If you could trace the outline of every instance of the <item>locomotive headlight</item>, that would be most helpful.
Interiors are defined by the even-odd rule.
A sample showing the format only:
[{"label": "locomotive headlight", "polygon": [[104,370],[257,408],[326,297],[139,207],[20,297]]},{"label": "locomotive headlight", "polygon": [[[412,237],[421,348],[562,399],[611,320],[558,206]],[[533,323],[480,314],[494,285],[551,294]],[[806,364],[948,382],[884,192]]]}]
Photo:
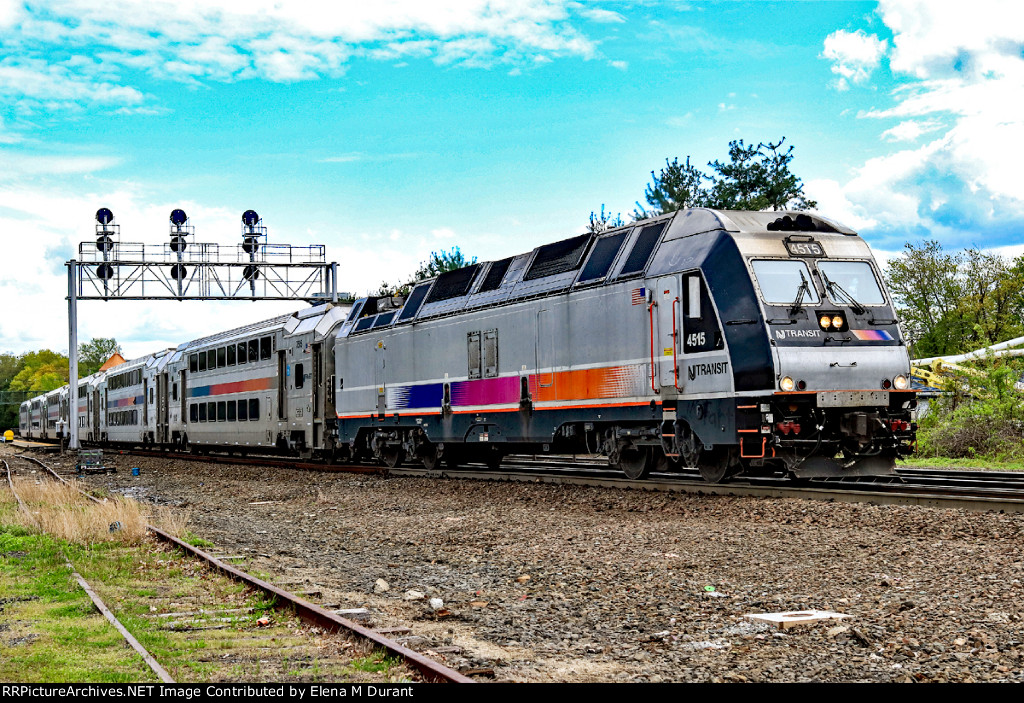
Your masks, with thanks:
[{"label": "locomotive headlight", "polygon": [[842,329],[844,322],[842,316],[837,315],[832,318],[831,322],[833,327],[837,330]]},{"label": "locomotive headlight", "polygon": [[906,390],[908,387],[908,378],[904,375],[901,374],[894,377],[893,382],[894,387],[898,390]]},{"label": "locomotive headlight", "polygon": [[788,392],[793,390],[795,386],[794,380],[790,376],[786,376],[781,379],[780,384],[781,390]]},{"label": "locomotive headlight", "polygon": [[826,330],[830,327],[832,322],[830,318],[826,315],[819,318],[819,323],[822,328]]}]

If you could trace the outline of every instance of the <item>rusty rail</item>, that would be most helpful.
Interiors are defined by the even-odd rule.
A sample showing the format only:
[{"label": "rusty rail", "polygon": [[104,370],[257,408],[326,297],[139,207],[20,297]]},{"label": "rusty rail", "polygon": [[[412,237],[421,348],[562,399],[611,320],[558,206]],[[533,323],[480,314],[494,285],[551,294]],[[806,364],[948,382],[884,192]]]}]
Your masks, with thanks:
[{"label": "rusty rail", "polygon": [[[275,606],[279,608],[290,607],[301,618],[327,630],[334,631],[349,631],[371,641],[391,654],[400,657],[417,670],[430,682],[475,683],[472,679],[440,663],[430,659],[372,630],[337,615],[298,596],[251,575],[233,566],[219,560],[210,554],[151,525],[146,525],[147,529],[160,539],[207,563],[228,577],[258,589],[273,597]],[[69,483],[44,463],[31,457],[21,457],[37,464],[62,483]],[[83,491],[86,496],[96,502],[102,502]]]},{"label": "rusty rail", "polygon": [[[125,628],[83,577],[76,571],[70,561],[62,550],[66,566],[97,609],[123,637],[134,650],[139,654],[154,673],[164,683],[175,683],[174,679],[169,674],[131,633]],[[31,517],[31,513],[15,490],[9,464],[3,460],[9,486],[21,509]],[[43,465],[46,470],[63,482],[68,483],[49,468]],[[95,498],[83,492],[85,496],[99,503]]]}]

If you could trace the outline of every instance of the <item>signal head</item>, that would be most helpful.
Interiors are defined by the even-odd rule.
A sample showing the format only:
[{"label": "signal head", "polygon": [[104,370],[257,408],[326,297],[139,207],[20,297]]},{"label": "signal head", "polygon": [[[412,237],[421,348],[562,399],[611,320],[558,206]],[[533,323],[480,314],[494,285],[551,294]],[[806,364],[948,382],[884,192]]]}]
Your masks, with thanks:
[{"label": "signal head", "polygon": [[170,215],[170,222],[176,226],[180,226],[184,224],[188,220],[187,215],[184,210],[180,209],[173,209]]},{"label": "signal head", "polygon": [[111,223],[114,217],[112,211],[106,207],[98,209],[95,216],[96,221],[102,225],[106,225]]},{"label": "signal head", "polygon": [[242,220],[243,224],[249,227],[253,227],[258,224],[260,218],[257,212],[251,209],[244,211],[242,216]]}]

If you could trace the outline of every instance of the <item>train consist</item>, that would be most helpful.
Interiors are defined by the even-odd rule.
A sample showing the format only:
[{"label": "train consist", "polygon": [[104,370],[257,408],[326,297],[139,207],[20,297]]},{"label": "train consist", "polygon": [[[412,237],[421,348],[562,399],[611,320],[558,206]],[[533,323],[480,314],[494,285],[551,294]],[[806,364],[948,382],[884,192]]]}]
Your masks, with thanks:
[{"label": "train consist", "polygon": [[[817,215],[792,212],[749,212],[690,209],[595,234],[580,235],[497,261],[477,263],[416,284],[406,298],[366,297],[348,306],[318,304],[295,313],[182,344],[80,380],[77,389],[79,436],[89,444],[158,446],[175,450],[277,452],[331,461],[417,462],[429,468],[479,462],[496,467],[508,453],[603,453],[629,477],[696,466],[707,481],[717,482],[739,473],[819,477],[892,473],[895,460],[914,451],[916,399],[909,386],[909,359],[893,309],[866,243],[848,228]],[[68,387],[28,401],[21,408],[21,435],[52,438],[69,415]]]}]

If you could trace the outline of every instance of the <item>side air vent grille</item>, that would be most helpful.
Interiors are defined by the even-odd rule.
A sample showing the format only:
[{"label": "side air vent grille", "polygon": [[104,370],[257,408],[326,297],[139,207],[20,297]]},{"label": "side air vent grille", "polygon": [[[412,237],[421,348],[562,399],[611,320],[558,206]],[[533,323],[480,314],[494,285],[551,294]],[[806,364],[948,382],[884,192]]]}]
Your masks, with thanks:
[{"label": "side air vent grille", "polygon": [[385,326],[391,323],[397,311],[392,311],[385,313],[379,314],[376,319],[373,326],[375,328]]},{"label": "side air vent grille", "polygon": [[468,291],[473,280],[480,268],[479,263],[441,274],[436,280],[426,303],[438,302],[465,295]]},{"label": "side air vent grille", "polygon": [[493,263],[490,268],[478,292],[485,292],[495,290],[500,287],[501,283],[513,260],[513,256]]},{"label": "side air vent grille", "polygon": [[374,315],[369,317],[365,317],[359,320],[354,330],[356,332],[362,331],[370,328],[373,324],[376,318]]},{"label": "side air vent grille", "polygon": [[566,272],[578,268],[592,238],[592,234],[585,234],[573,238],[540,247],[534,260],[523,280],[531,280]]},{"label": "side air vent grille", "polygon": [[591,255],[583,269],[578,281],[583,282],[597,280],[605,277],[610,269],[620,249],[628,234],[629,229],[617,234],[600,238],[597,242]]},{"label": "side air vent grille", "polygon": [[399,322],[413,318],[418,312],[424,301],[431,284],[427,283],[416,287],[410,295],[398,318]]},{"label": "side air vent grille", "polygon": [[665,222],[645,226],[641,231],[619,275],[624,276],[639,273],[644,271],[655,247],[665,227]]}]

